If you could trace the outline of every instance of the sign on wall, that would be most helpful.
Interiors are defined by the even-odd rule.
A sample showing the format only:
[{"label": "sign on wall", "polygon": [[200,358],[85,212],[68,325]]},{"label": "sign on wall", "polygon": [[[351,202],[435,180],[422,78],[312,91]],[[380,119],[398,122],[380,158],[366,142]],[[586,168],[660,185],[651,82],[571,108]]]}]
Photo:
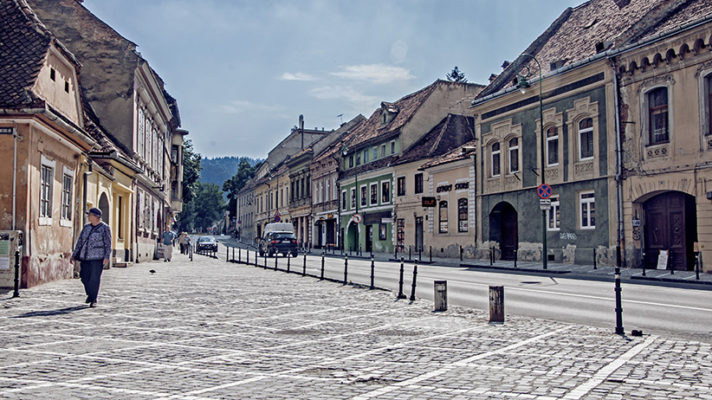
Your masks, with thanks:
[{"label": "sign on wall", "polygon": [[422,207],[436,207],[436,204],[437,202],[435,197],[422,197],[421,201],[422,203]]}]

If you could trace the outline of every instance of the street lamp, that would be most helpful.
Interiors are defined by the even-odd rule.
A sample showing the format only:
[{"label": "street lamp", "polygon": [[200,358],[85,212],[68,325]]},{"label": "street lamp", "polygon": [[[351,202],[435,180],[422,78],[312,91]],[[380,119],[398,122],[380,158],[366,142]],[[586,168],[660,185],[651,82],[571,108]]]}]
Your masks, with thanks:
[{"label": "street lamp", "polygon": [[[545,185],[545,154],[544,150],[545,136],[543,128],[543,80],[541,64],[539,62],[532,54],[526,53],[522,53],[522,57],[528,57],[535,61],[539,70],[539,97],[540,131],[540,152],[541,184]],[[547,269],[548,263],[546,217],[546,210],[542,209],[542,243],[543,251],[542,255],[543,261],[543,269]],[[518,74],[516,80],[517,86],[523,95],[530,84],[527,80],[527,76]]]}]

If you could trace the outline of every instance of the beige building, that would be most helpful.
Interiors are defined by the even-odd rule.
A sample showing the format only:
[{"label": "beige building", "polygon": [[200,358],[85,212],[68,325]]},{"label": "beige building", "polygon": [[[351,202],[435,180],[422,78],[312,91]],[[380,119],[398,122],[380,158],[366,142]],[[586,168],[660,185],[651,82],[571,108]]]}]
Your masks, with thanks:
[{"label": "beige building", "polygon": [[661,251],[668,252],[669,268],[688,270],[694,268],[696,246],[701,252],[705,271],[712,271],[712,56],[709,50],[712,45],[712,5],[708,2],[694,2],[665,15],[647,30],[627,39],[637,44],[623,50],[613,61],[620,92],[620,119],[623,137],[623,195],[625,238],[625,257],[631,265],[655,268]]}]

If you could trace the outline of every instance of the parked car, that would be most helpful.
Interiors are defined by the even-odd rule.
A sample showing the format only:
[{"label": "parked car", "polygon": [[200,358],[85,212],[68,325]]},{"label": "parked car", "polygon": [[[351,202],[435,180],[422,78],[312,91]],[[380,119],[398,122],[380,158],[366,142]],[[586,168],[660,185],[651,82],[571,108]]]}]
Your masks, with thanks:
[{"label": "parked car", "polygon": [[298,242],[293,232],[275,231],[266,232],[259,244],[259,252],[262,257],[266,254],[270,256],[281,254],[284,256],[291,253],[292,257],[298,257]]},{"label": "parked car", "polygon": [[217,242],[214,237],[210,236],[202,236],[197,239],[196,245],[196,251],[201,251],[205,250],[210,251],[218,251],[218,246]]}]

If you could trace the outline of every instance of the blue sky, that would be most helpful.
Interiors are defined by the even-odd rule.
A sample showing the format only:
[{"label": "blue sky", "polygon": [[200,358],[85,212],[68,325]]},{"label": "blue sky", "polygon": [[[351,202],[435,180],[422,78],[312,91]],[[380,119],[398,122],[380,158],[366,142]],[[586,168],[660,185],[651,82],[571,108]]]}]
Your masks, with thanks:
[{"label": "blue sky", "polygon": [[252,1],[213,0],[85,0],[84,5],[127,38],[138,44],[140,52],[165,81],[169,92],[178,99],[183,127],[188,130],[197,151],[208,157],[235,155],[261,158],[297,124],[299,114],[304,114],[306,128],[337,128],[340,113],[346,121],[361,113],[367,118],[382,101],[394,101],[441,78],[457,64],[470,82],[485,83],[490,74],[500,72],[502,61],[515,59],[566,7],[579,5],[583,0],[448,0],[338,1],[334,0]]}]

